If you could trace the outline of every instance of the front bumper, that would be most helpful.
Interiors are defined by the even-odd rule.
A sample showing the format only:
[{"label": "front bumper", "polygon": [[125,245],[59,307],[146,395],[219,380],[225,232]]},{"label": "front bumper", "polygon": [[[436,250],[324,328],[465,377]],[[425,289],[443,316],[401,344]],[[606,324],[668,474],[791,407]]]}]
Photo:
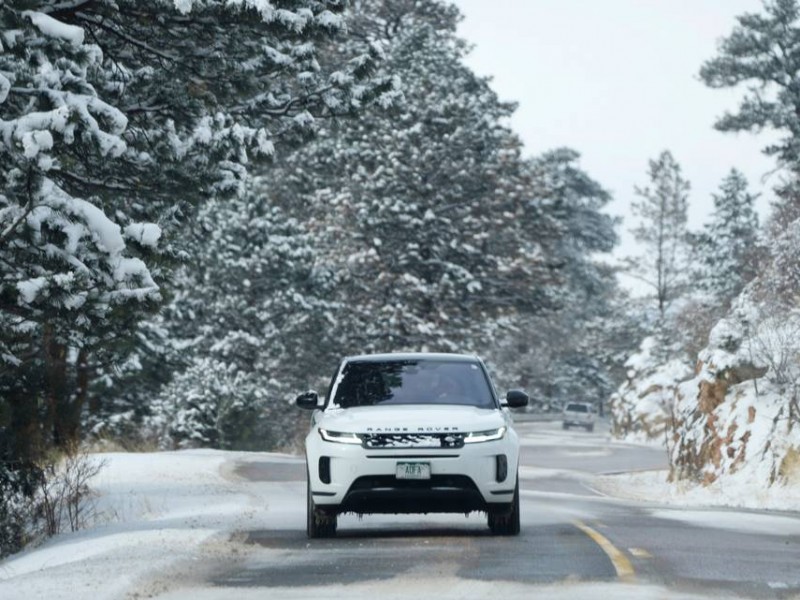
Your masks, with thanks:
[{"label": "front bumper", "polygon": [[[436,449],[370,449],[357,445],[350,445],[323,441],[316,430],[312,430],[306,441],[306,453],[311,491],[315,504],[342,512],[368,513],[409,513],[485,511],[512,502],[515,489],[519,447],[516,435],[512,429],[502,440],[464,445],[460,448]],[[430,479],[418,480],[400,479],[396,477],[397,463],[421,462],[430,464]]]}]

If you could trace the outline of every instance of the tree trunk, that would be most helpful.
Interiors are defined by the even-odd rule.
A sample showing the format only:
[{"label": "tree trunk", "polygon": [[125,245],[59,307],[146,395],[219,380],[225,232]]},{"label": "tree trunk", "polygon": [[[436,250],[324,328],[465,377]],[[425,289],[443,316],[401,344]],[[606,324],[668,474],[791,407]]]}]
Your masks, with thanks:
[{"label": "tree trunk", "polygon": [[62,447],[69,449],[77,447],[81,437],[81,415],[87,399],[90,374],[88,362],[89,353],[86,347],[79,349],[76,366],[76,386],[74,392],[66,394],[63,399],[61,424],[62,430]]},{"label": "tree trunk", "polygon": [[64,405],[69,403],[69,394],[67,380],[67,349],[66,345],[58,341],[52,326],[44,325],[44,356],[46,416],[44,426],[45,434],[50,436],[50,443],[57,447],[64,447],[65,441],[64,437],[66,432],[63,425]]},{"label": "tree trunk", "polygon": [[78,388],[77,397],[82,408],[88,399],[88,406],[90,414],[94,415],[98,415],[102,408],[101,396],[97,394],[89,396],[88,390],[90,382],[91,375],[88,356],[89,352],[85,347],[80,352],[77,366]]},{"label": "tree trunk", "polygon": [[43,453],[43,443],[38,411],[38,397],[30,393],[26,386],[22,386],[18,389],[13,390],[7,399],[10,407],[10,460],[21,465],[29,465],[38,461]]}]

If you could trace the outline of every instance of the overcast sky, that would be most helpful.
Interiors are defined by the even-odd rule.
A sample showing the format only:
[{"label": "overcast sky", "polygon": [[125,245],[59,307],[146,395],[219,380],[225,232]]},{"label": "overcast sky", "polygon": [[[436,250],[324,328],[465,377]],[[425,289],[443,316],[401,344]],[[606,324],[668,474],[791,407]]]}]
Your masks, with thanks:
[{"label": "overcast sky", "polygon": [[[768,141],[767,135],[725,134],[713,130],[714,119],[726,110],[736,110],[739,92],[706,88],[698,79],[701,63],[715,55],[718,41],[733,29],[735,16],[747,12],[760,12],[761,0],[455,0],[465,17],[458,33],[476,46],[467,62],[478,74],[493,76],[493,86],[503,100],[514,100],[520,104],[511,126],[522,138],[530,155],[565,145],[582,153],[582,167],[615,196],[611,212],[623,216],[634,198],[633,186],[647,184],[647,162],[668,148],[682,167],[684,175],[691,183],[690,227],[698,228],[713,206],[711,196],[732,166],[741,170],[749,179],[753,192],[764,192],[764,206],[777,176],[761,181],[775,166],[760,150]],[[623,235],[623,250],[632,249],[630,235]],[[622,226],[625,231],[633,225],[629,217]]]}]

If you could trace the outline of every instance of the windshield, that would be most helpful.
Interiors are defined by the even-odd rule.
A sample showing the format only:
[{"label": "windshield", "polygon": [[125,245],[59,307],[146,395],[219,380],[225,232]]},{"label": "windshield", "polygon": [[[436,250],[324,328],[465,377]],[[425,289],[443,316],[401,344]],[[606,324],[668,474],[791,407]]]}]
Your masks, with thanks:
[{"label": "windshield", "polygon": [[569,404],[566,409],[567,411],[574,412],[578,412],[585,413],[589,412],[588,406],[584,404]]},{"label": "windshield", "polygon": [[471,362],[431,360],[379,361],[350,362],[345,366],[336,389],[333,403],[343,408],[395,404],[451,404],[472,406],[493,409],[495,405],[486,376],[479,364]]}]

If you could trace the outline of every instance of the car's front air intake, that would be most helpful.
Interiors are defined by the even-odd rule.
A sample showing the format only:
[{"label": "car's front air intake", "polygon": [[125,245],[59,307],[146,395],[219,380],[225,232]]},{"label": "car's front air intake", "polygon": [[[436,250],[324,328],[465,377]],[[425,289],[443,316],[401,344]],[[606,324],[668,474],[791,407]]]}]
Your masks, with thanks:
[{"label": "car's front air intake", "polygon": [[413,434],[409,433],[381,434],[366,434],[362,436],[364,448],[373,449],[424,448],[443,448],[447,449],[462,448],[464,444],[464,434],[454,433],[427,433]]}]

